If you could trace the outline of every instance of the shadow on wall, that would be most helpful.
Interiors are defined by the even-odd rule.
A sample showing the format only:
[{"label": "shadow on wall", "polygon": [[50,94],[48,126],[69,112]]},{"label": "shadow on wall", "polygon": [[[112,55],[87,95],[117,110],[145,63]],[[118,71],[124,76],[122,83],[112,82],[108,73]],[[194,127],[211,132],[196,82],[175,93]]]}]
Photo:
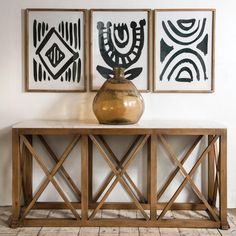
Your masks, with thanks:
[{"label": "shadow on wall", "polygon": [[[60,94],[55,98],[47,103],[42,110],[36,111],[40,114],[34,114],[34,111],[30,116],[34,119],[39,119],[62,120],[95,120],[92,109],[92,104],[95,93],[68,93],[66,94]],[[5,126],[4,128],[0,128],[0,156],[1,160],[0,183],[0,205],[11,205],[11,195],[12,157],[11,126]]]},{"label": "shadow on wall", "polygon": [[40,119],[59,120],[96,120],[96,119],[93,113],[92,106],[93,98],[94,100],[95,93],[82,93],[78,94],[72,93],[74,94],[66,94],[60,97],[57,101],[50,105],[46,111],[42,113]]},{"label": "shadow on wall", "polygon": [[11,127],[9,126],[2,129],[0,129],[0,153],[1,163],[0,182],[0,187],[1,185],[0,192],[0,203],[2,204],[3,202],[8,205],[12,204],[11,203],[11,169],[12,165],[11,150]]}]

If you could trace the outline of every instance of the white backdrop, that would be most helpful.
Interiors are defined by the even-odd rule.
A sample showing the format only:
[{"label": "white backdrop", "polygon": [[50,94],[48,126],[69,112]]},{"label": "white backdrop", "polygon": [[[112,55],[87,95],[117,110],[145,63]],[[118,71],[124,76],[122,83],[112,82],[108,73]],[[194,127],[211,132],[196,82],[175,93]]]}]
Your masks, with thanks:
[{"label": "white backdrop", "polygon": [[[216,8],[216,64],[215,93],[211,94],[143,94],[145,102],[145,111],[142,119],[160,119],[215,120],[226,125],[228,129],[228,207],[236,207],[236,187],[235,183],[236,173],[236,166],[235,162],[236,150],[236,110],[235,106],[236,96],[235,64],[236,46],[235,42],[236,34],[235,28],[232,24],[236,21],[235,8],[236,5],[235,0],[200,0],[196,1],[182,0],[160,0],[156,1],[150,0],[122,0],[118,1],[112,0],[92,0],[88,1],[84,0],[79,1],[75,0],[50,0],[46,1],[34,0],[10,0],[8,1],[0,1],[0,117],[0,204],[3,205],[11,204],[11,125],[22,120],[43,118],[48,119],[84,119],[89,118],[94,119],[91,107],[94,93],[75,93],[71,94],[61,93],[28,93],[24,92],[23,48],[23,16],[22,9],[29,8],[120,8],[211,8]],[[94,160],[104,169],[97,173],[99,179],[103,174],[107,167],[102,165],[97,155]],[[143,167],[140,161],[134,163],[141,173]],[[139,177],[134,167],[130,172],[134,178]],[[163,172],[168,166],[168,162],[163,161]],[[178,149],[180,141],[171,140]],[[37,183],[41,178],[37,174],[34,179]],[[118,140],[117,148],[122,145],[123,140]],[[119,195],[113,193],[112,197],[115,201]],[[61,141],[59,139],[57,143],[52,143],[56,148]],[[51,196],[49,191],[45,198],[50,199]],[[72,171],[74,167],[67,162]],[[181,141],[185,142],[184,137]]]}]

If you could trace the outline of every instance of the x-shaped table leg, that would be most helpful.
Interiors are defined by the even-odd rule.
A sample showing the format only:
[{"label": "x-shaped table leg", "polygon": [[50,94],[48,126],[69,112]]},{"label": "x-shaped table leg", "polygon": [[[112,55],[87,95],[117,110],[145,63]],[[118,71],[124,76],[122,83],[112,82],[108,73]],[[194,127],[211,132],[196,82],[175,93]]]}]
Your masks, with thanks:
[{"label": "x-shaped table leg", "polygon": [[124,179],[123,176],[129,166],[133,161],[135,158],[137,154],[143,147],[147,140],[149,136],[150,135],[145,135],[141,140],[135,147],[128,160],[121,170],[119,171],[118,172],[117,168],[110,159],[97,140],[93,135],[89,135],[90,138],[96,146],[98,150],[101,154],[104,159],[112,170],[116,178],[107,191],[96,208],[93,212],[90,217],[90,220],[94,218],[94,217],[98,211],[102,206],[107,198],[118,182],[120,182],[131,198],[134,202],[137,207],[141,212],[147,221],[149,218],[145,211],[130,188],[130,187]]},{"label": "x-shaped table leg", "polygon": [[219,188],[219,170],[220,172],[219,165],[219,154],[217,155],[218,152],[217,149],[216,145],[214,145],[213,154],[214,152],[214,160],[216,172],[215,175],[214,187],[213,192],[213,196],[212,205],[215,206],[216,202],[217,195],[217,191]]},{"label": "x-shaped table leg", "polygon": [[[103,184],[97,194],[92,201],[97,202],[100,197],[103,193],[115,175],[112,171],[110,175],[108,175],[108,176]],[[130,155],[135,146],[139,143],[141,136],[138,136],[132,144],[128,149],[128,150],[121,159],[120,164],[120,166],[122,166]]]},{"label": "x-shaped table leg", "polygon": [[191,178],[192,176],[195,172],[198,167],[201,163],[203,159],[212,148],[212,144],[213,146],[214,144],[219,137],[220,136],[215,136],[199,158],[195,164],[192,168],[188,174],[182,165],[178,160],[175,155],[171,152],[170,151],[170,149],[164,138],[160,135],[160,138],[165,148],[166,146],[168,151],[169,152],[171,153],[172,160],[173,159],[178,166],[185,178],[184,180],[179,187],[170,200],[165,207],[161,213],[158,218],[158,220],[161,220],[166,213],[170,208],[182,190],[186,185],[189,182],[191,186],[200,199],[201,199],[210,212],[213,218],[217,221],[219,220],[218,216],[216,214],[200,191],[198,189],[194,183]]},{"label": "x-shaped table leg", "polygon": [[[157,195],[157,201],[159,200],[169,185],[175,177],[179,171],[180,169],[178,165],[173,172],[172,172],[163,186],[160,190]],[[195,140],[193,144],[187,152],[182,159],[180,163],[183,165],[191,154],[192,152],[195,148],[202,138],[203,136],[201,135],[199,136],[198,136],[196,140]]]},{"label": "x-shaped table leg", "polygon": [[[72,179],[68,173],[62,165],[59,170],[61,171],[62,177],[64,177],[65,180],[70,186],[72,190],[75,194],[79,201],[81,198],[81,193],[77,186]],[[38,135],[39,139],[45,148],[49,155],[55,162],[57,164],[59,162],[59,158],[57,158],[57,156],[50,147],[42,135]]]},{"label": "x-shaped table leg", "polygon": [[[117,166],[117,170],[121,169],[123,164],[126,160],[128,156],[129,155],[124,155],[120,162],[114,153],[111,149],[107,142],[105,140],[103,136],[100,135],[98,136],[100,140],[116,164]],[[125,177],[132,187],[136,192],[141,202],[142,201],[144,203],[146,202],[145,198],[141,192],[135,184],[130,177],[127,172],[124,172],[124,175]],[[111,172],[108,178],[109,182],[107,181],[106,180],[103,186],[107,186],[115,175],[114,172]]]},{"label": "x-shaped table leg", "polygon": [[[21,169],[22,177],[22,190],[25,203],[28,204],[32,199],[32,156],[27,149],[21,140],[20,144],[21,148],[20,149]],[[27,138],[30,143],[32,143],[32,137],[33,136],[29,135],[24,136]]]},{"label": "x-shaped table leg", "polygon": [[36,193],[34,197],[25,210],[24,214],[23,214],[22,218],[25,218],[29,211],[30,211],[37,200],[41,195],[44,190],[50,182],[52,183],[68,207],[72,212],[76,219],[80,219],[80,217],[76,210],[68,199],[63,191],[57,182],[54,178],[54,176],[61,167],[64,162],[72,150],[79,140],[80,136],[76,136],[76,137],[68,146],[62,155],[60,159],[50,173],[47,168],[43,162],[42,163],[42,158],[37,154],[32,146],[26,138],[22,135],[21,134],[21,138],[26,146],[40,166],[44,172],[47,178]]}]

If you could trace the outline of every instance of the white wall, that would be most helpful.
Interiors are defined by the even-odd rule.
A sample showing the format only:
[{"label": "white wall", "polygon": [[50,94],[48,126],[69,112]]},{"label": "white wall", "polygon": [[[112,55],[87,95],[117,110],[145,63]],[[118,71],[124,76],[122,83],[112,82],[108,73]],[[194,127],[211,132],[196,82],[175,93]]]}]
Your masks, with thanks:
[{"label": "white wall", "polygon": [[236,173],[235,157],[236,155],[236,110],[235,106],[236,96],[235,60],[236,50],[236,32],[234,23],[236,22],[235,6],[236,6],[235,0],[199,0],[195,1],[183,0],[159,0],[155,1],[151,0],[99,0],[79,0],[49,0],[45,1],[37,0],[10,0],[6,1],[0,0],[0,205],[11,204],[11,125],[19,121],[30,119],[77,119],[94,118],[91,108],[94,93],[76,93],[72,94],[60,93],[28,93],[24,92],[23,49],[23,33],[22,9],[29,8],[133,8],[216,8],[216,64],[215,93],[211,94],[144,94],[146,108],[142,119],[197,119],[216,120],[226,125],[228,129],[228,207],[236,207],[236,187],[235,183]]}]

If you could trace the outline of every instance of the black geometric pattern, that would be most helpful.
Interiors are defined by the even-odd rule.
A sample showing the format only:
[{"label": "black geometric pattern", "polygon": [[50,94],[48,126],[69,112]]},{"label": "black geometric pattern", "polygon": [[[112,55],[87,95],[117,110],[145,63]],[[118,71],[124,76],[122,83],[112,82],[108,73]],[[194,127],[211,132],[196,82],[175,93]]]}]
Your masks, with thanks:
[{"label": "black geometric pattern", "polygon": [[[79,18],[77,23],[67,22],[61,21],[56,27],[50,27],[49,23],[45,22],[39,22],[35,19],[33,23],[33,44],[36,49],[35,57],[33,59],[33,69],[34,81],[37,82],[46,81],[44,80],[50,81],[51,79],[60,81],[75,82],[79,83],[81,78],[81,61],[79,53],[81,46],[81,23]],[[39,61],[37,57],[40,59]]]},{"label": "black geometric pattern", "polygon": [[55,67],[60,64],[60,63],[65,57],[65,55],[60,49],[56,43],[54,43],[50,49],[46,52],[45,56],[47,56],[52,66]]},{"label": "black geometric pattern", "polygon": [[[207,71],[205,63],[205,58],[208,54],[208,35],[206,32],[206,24],[207,20],[206,18],[198,19],[193,18],[189,19],[182,18],[177,20],[162,20],[161,23],[163,30],[164,34],[160,41],[160,61],[163,66],[163,68],[160,74],[159,79],[160,81],[164,80],[167,81],[174,80],[177,82],[184,83],[182,82],[190,83],[194,81],[200,81],[201,79],[208,80]],[[199,75],[203,75],[202,77]]]},{"label": "black geometric pattern", "polygon": [[[96,67],[97,71],[106,79],[112,78],[113,72],[112,68],[117,67],[123,67],[125,70],[125,75],[126,79],[132,80],[139,76],[144,68],[141,67],[131,68],[139,59],[142,53],[145,38],[144,33],[144,29],[146,25],[146,21],[147,20],[143,19],[138,22],[132,21],[130,22],[129,26],[125,23],[120,23],[116,24],[109,21],[106,24],[100,20],[97,24],[98,34],[98,42],[100,54],[108,67],[108,68],[98,65]],[[127,49],[125,53],[121,53],[120,49],[124,49],[126,47]],[[131,35],[129,29],[130,27]]]}]

